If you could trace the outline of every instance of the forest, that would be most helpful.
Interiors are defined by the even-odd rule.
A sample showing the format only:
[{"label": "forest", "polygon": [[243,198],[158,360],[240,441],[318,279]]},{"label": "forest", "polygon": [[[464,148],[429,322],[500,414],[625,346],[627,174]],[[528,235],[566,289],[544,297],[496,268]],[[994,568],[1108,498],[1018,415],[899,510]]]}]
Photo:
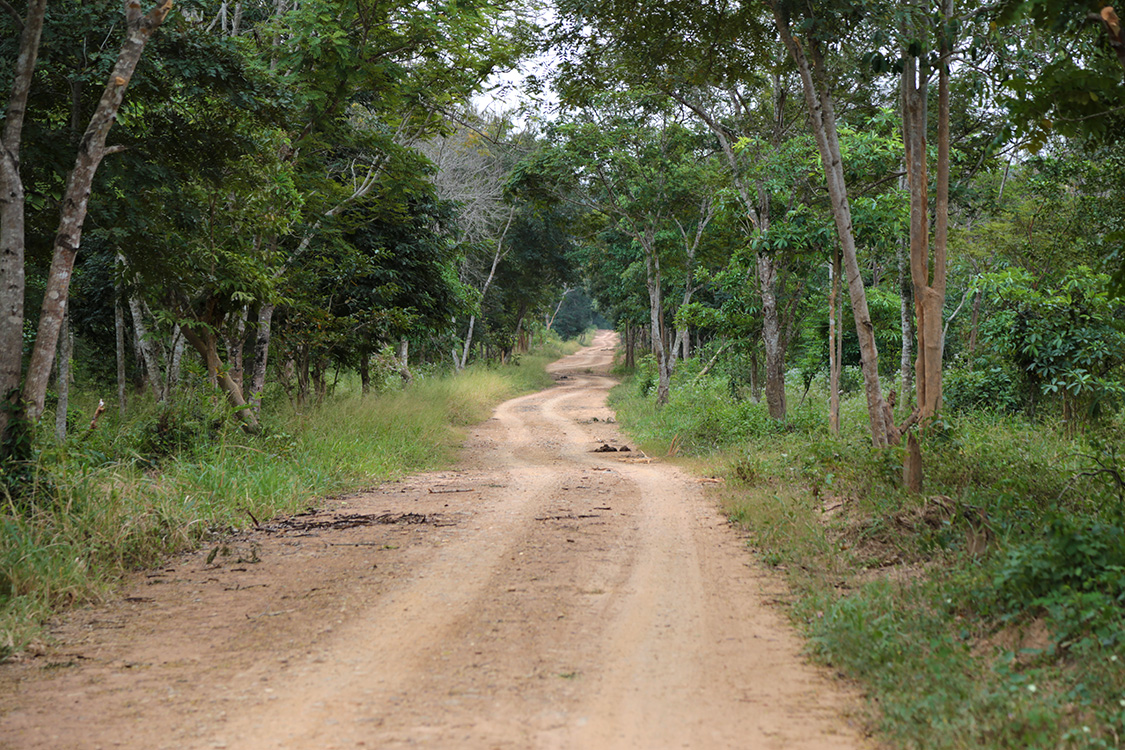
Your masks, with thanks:
[{"label": "forest", "polygon": [[1077,0],[999,0],[981,5],[948,0],[599,0],[435,0],[167,0],[162,4],[26,0],[0,12],[0,72],[6,93],[0,167],[0,660],[27,648],[51,612],[103,595],[123,573],[267,515],[303,507],[310,499],[444,460],[456,443],[446,424],[469,425],[505,396],[543,385],[542,363],[593,327],[619,331],[619,418],[653,453],[694,462],[723,479],[722,504],[767,564],[785,573],[794,591],[791,610],[818,658],[865,685],[881,736],[903,747],[1119,747],[1125,722],[1125,471],[1118,456],[1125,428],[1125,39],[1115,8]]}]

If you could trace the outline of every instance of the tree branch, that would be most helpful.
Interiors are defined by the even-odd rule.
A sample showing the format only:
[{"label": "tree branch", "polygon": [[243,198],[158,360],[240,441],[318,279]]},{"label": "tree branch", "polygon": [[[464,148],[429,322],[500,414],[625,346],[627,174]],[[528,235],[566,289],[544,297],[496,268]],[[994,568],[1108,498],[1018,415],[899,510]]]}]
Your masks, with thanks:
[{"label": "tree branch", "polygon": [[0,0],[0,7],[11,15],[17,28],[17,31],[22,34],[24,27],[23,19],[15,9],[5,0]]}]

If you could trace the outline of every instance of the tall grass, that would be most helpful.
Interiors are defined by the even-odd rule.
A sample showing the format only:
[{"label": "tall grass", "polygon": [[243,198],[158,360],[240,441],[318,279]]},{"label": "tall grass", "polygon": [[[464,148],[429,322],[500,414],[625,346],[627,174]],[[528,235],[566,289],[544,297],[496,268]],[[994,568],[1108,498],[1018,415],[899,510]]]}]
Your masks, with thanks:
[{"label": "tall grass", "polygon": [[578,346],[554,343],[510,366],[473,366],[454,376],[422,377],[405,389],[362,398],[348,381],[326,403],[297,411],[284,405],[265,417],[263,435],[251,436],[240,431],[220,400],[205,392],[186,393],[176,409],[142,409],[126,421],[110,414],[96,432],[81,431],[65,445],[41,444],[29,483],[0,507],[0,660],[37,638],[41,621],[58,608],[105,595],[126,571],[154,564],[168,555],[260,520],[306,508],[325,496],[360,489],[409,472],[448,465],[455,457],[466,426],[484,420],[500,401],[551,384],[544,365]]}]

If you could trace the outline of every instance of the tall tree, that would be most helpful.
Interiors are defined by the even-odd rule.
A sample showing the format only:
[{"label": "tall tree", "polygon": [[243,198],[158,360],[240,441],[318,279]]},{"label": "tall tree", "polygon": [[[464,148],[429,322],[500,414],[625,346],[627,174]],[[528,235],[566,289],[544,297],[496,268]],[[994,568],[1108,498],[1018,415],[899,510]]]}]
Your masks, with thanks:
[{"label": "tall tree", "polygon": [[[104,90],[81,139],[66,182],[36,338],[24,380],[21,407],[29,422],[36,423],[43,409],[48,380],[53,367],[68,300],[70,282],[87,214],[94,176],[104,157],[113,151],[105,143],[123,101],[126,89],[149,40],[173,7],[169,0],[145,13],[137,0],[127,0],[125,7],[125,37]],[[24,198],[19,173],[19,147],[23,118],[31,86],[31,79],[41,35],[45,2],[32,2],[21,36],[21,45],[9,107],[14,105],[13,122],[5,124],[3,168],[0,172],[0,190],[6,198],[0,217],[6,226],[0,232],[4,237],[0,307],[7,311],[5,326],[23,328],[23,224]],[[10,393],[12,374],[21,368],[22,346],[5,346],[0,354],[0,386]],[[0,337],[10,336],[10,331],[0,331]],[[7,428],[8,416],[0,426]]]},{"label": "tall tree", "polygon": [[793,15],[794,8],[780,0],[769,0],[778,33],[800,73],[806,105],[825,174],[832,213],[840,244],[856,330],[859,338],[862,370],[873,444],[879,448],[897,440],[892,414],[881,391],[876,340],[859,263],[848,190],[838,132],[835,99],[832,92],[833,73],[827,56],[830,44],[835,42],[862,17],[859,8],[846,4],[823,16],[810,7],[796,19]]}]

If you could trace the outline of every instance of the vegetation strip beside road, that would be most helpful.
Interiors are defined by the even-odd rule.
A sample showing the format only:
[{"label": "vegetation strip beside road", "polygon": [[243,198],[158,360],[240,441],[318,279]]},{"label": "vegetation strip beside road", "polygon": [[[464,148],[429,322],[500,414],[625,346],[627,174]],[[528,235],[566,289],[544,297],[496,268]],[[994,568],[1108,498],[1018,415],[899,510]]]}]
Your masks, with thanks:
[{"label": "vegetation strip beside road", "polygon": [[673,455],[699,472],[718,476],[717,493],[728,516],[749,531],[752,549],[790,581],[790,613],[808,637],[812,656],[862,684],[870,699],[870,722],[890,746],[911,748],[1118,747],[1125,732],[1125,667],[1121,660],[1121,576],[1125,566],[1120,498],[1113,474],[1092,471],[1123,427],[1119,420],[1075,438],[1055,423],[978,411],[947,418],[944,431],[927,446],[935,458],[927,494],[917,496],[900,485],[901,455],[894,450],[872,451],[865,427],[865,405],[860,391],[843,399],[843,435],[834,438],[827,429],[827,396],[815,386],[784,423],[769,420],[765,404],[733,399],[723,377],[694,381],[699,364],[685,363],[673,379],[674,398],[661,410],[652,409],[657,377],[654,367],[643,368],[610,396],[621,423],[650,455]]},{"label": "vegetation strip beside road", "polygon": [[[578,345],[553,342],[512,365],[499,367],[473,366],[456,375],[418,379],[408,388],[361,398],[357,388],[342,387],[325,404],[300,412],[284,408],[266,417],[262,435],[246,435],[228,415],[229,407],[212,394],[200,392],[169,406],[134,415],[123,424],[110,412],[98,430],[79,433],[62,445],[44,447],[25,471],[35,490],[10,498],[0,510],[0,661],[12,656],[39,639],[43,620],[61,608],[107,595],[125,572],[154,564],[171,554],[282,514],[302,510],[326,495],[353,491],[408,472],[448,465],[463,435],[459,428],[483,420],[497,403],[519,394],[540,389],[553,382],[544,366]],[[84,394],[92,413],[97,398]]]}]

